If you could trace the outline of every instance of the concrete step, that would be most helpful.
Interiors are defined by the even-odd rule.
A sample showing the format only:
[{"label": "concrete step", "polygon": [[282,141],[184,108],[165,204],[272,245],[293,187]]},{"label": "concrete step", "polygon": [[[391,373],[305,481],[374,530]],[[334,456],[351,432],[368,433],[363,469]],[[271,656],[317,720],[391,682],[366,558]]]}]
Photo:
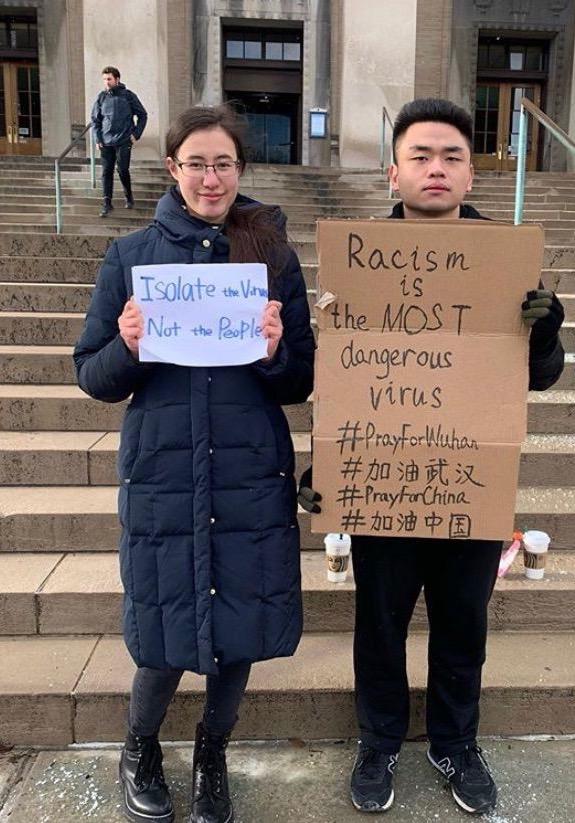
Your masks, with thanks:
[{"label": "concrete step", "polygon": [[[0,384],[0,430],[23,431],[35,430],[50,431],[60,431],[119,430],[127,402],[114,404],[96,402],[74,385],[23,385]],[[573,431],[575,420],[575,391],[553,390],[543,392],[531,392],[528,399],[528,429],[529,433],[568,434]],[[284,407],[292,431],[310,431],[313,411],[311,399],[307,403]]]},{"label": "concrete step", "polygon": [[[6,486],[0,489],[0,552],[104,552],[115,551],[119,543],[120,531],[117,515],[117,486],[34,486],[26,487]],[[323,549],[323,535],[311,534],[311,516],[302,510],[298,514],[302,550]],[[559,503],[555,501],[554,514]],[[555,532],[558,541],[559,532]]]},{"label": "concrete step", "polygon": [[[105,552],[115,550],[118,544],[120,533],[117,515],[117,486],[55,486],[15,486],[0,488],[0,552]],[[518,489],[516,508],[516,526],[519,530],[538,529],[546,531],[552,538],[551,547],[558,550],[575,549],[575,488],[556,488],[527,487]],[[311,516],[302,510],[298,514],[302,550],[323,549],[323,535],[311,533]]]},{"label": "concrete step", "polygon": [[0,316],[0,345],[74,345],[81,333],[84,325],[84,313],[70,313],[14,312],[3,312]]},{"label": "concrete step", "polygon": [[0,282],[0,311],[49,312],[86,312],[94,289],[93,284],[60,283],[26,283]]},{"label": "concrete step", "polygon": [[559,294],[558,296],[562,303],[565,311],[565,320],[572,323],[575,322],[575,295],[571,294]]},{"label": "concrete step", "polygon": [[[0,256],[0,281],[4,283],[28,283],[49,284],[62,283],[66,285],[90,285],[94,283],[102,260],[98,258],[4,256]],[[542,276],[547,286],[562,294],[575,294],[575,269],[555,267],[542,269]],[[316,288],[317,262],[302,264],[302,269],[308,288]]]},{"label": "concrete step", "polygon": [[558,268],[554,269],[547,268],[542,270],[542,278],[547,288],[549,288],[563,295],[568,294],[575,294],[575,271],[571,269],[562,269]]},{"label": "concrete step", "polygon": [[[73,347],[67,346],[0,346],[0,383],[19,384],[72,384],[76,382],[72,358]],[[575,390],[575,354],[567,353],[565,369],[554,387],[555,390]]]},{"label": "concrete step", "polygon": [[[0,282],[0,311],[19,312],[48,313],[52,312],[63,313],[69,312],[82,313],[87,311],[94,288],[92,284],[17,283],[11,282]],[[314,288],[308,292],[308,299],[311,311],[316,300],[316,292]]]},{"label": "concrete step", "polygon": [[[112,239],[101,235],[72,234],[56,235],[47,237],[43,234],[35,234],[31,232],[27,232],[22,235],[6,233],[0,237],[0,257],[27,257],[55,258],[68,257],[90,259],[102,257]],[[575,246],[559,244],[550,245],[546,250],[546,256],[545,268],[575,269]],[[301,245],[315,245],[315,238],[311,236],[309,242]],[[97,224],[105,229],[105,220]],[[302,260],[302,262],[318,262],[314,260]]]},{"label": "concrete step", "polygon": [[[109,240],[130,233],[134,230],[132,226],[107,225],[103,220],[101,223],[73,225],[69,226],[63,225],[63,233],[57,237],[79,237],[86,236],[95,237],[100,236]],[[19,222],[17,217],[14,222],[0,221],[0,235],[6,235],[10,236],[16,233],[20,236],[32,235],[36,237],[41,236],[54,236],[56,229],[55,222],[48,221],[44,224],[34,221],[28,224]]]},{"label": "concrete step", "polygon": [[[117,553],[98,553],[77,554],[27,553],[0,554],[0,635],[122,634],[122,587]],[[575,627],[575,552],[552,552],[547,559],[545,578],[541,581],[527,580],[524,574],[522,557],[518,556],[509,574],[498,582],[490,605],[490,629],[496,631],[573,631]],[[304,607],[304,632],[350,632],[354,625],[354,584],[351,572],[345,584],[334,584],[327,581],[324,551],[307,551],[301,555],[302,588]],[[428,628],[424,599],[420,596],[411,625],[411,630],[420,631]]]},{"label": "concrete step", "polygon": [[[42,282],[76,284],[94,284],[102,261],[100,257],[89,258],[30,256],[0,256],[0,279],[4,282]],[[2,235],[0,235],[0,245],[2,241]]]},{"label": "concrete step", "polygon": [[[75,385],[34,386],[30,385],[0,385],[0,430],[41,430],[45,431],[100,430],[119,430],[127,402],[112,404],[101,403],[91,399]],[[292,431],[309,431],[311,427],[312,403],[288,405],[284,409]],[[564,398],[559,402],[567,402]]]},{"label": "concrete step", "polygon": [[1,346],[0,351],[0,383],[21,384],[70,384],[75,383],[76,379],[72,357],[73,347],[69,346]]},{"label": "concrete step", "polygon": [[[120,433],[103,431],[81,432],[66,432],[62,431],[36,432],[0,431],[0,450],[3,454],[3,460],[0,464],[0,484],[20,486],[25,485],[113,485],[117,483],[116,458]],[[549,486],[558,487],[575,485],[575,435],[531,434],[523,442],[519,486]],[[310,464],[310,433],[291,432],[296,454],[296,477]]]},{"label": "concrete step", "polygon": [[17,234],[6,234],[0,237],[0,257],[13,257],[68,258],[101,259],[111,242],[110,238],[97,236],[65,235],[56,235],[48,237],[42,234],[32,234],[21,236]]},{"label": "concrete step", "polygon": [[[125,732],[125,715],[134,668],[120,636],[63,636],[7,637],[0,640],[0,723],[3,744],[65,745],[74,742],[123,740]],[[348,633],[306,633],[294,657],[263,662],[253,667],[235,738],[303,738],[308,739],[349,738],[357,733],[353,699],[352,636]],[[496,632],[491,635],[484,673],[481,709],[481,734],[564,734],[575,730],[575,704],[573,697],[575,640],[571,633],[536,632]],[[203,701],[204,679],[187,672],[161,731],[167,740],[188,739]],[[408,668],[412,698],[410,737],[425,733],[422,721],[427,667],[426,654],[428,639],[424,633],[413,633],[408,640]]]},{"label": "concrete step", "polygon": [[[93,292],[93,284],[24,282],[0,282],[0,311],[17,312],[86,312]],[[560,293],[560,298],[564,304],[566,321],[575,321],[575,294]],[[315,302],[316,292],[315,288],[310,288],[308,296],[311,311]]]},{"label": "concrete step", "polygon": [[[84,313],[72,312],[11,312],[5,311],[0,314],[0,346],[28,345],[39,346],[45,345],[54,346],[74,346],[84,329]],[[565,322],[561,328],[560,335],[565,350],[571,352],[575,351],[575,322]],[[312,326],[314,321],[312,317]]]}]

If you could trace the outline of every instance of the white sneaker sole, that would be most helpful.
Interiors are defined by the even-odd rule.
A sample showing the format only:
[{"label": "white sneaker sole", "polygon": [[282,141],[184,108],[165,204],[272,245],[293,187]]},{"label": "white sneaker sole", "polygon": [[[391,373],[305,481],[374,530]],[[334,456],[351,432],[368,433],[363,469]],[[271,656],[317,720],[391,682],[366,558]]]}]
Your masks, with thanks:
[{"label": "white sneaker sole", "polygon": [[468,806],[457,794],[454,788],[450,783],[449,779],[433,758],[428,748],[427,755],[428,760],[431,764],[439,773],[449,785],[453,797],[458,806],[470,814],[481,814],[486,813]]}]

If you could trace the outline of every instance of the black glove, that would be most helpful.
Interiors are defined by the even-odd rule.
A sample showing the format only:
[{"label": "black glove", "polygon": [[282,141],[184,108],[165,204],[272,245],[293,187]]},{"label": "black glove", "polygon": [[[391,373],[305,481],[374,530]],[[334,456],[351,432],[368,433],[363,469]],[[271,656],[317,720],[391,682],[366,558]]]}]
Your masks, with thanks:
[{"label": "black glove", "polygon": [[532,327],[531,336],[532,342],[545,344],[552,341],[558,334],[564,319],[564,308],[553,291],[542,289],[527,292],[527,298],[522,304],[522,318],[527,325]]},{"label": "black glove", "polygon": [[300,481],[298,493],[298,503],[305,511],[312,513],[321,513],[321,508],[317,502],[322,500],[321,495],[312,488],[312,467],[310,466],[302,475]]}]

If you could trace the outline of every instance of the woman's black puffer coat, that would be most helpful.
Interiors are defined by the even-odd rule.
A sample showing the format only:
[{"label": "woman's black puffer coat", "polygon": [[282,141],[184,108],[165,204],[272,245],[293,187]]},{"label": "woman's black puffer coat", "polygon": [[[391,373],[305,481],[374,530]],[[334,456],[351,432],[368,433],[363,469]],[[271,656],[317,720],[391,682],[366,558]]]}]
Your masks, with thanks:
[{"label": "woman's black puffer coat", "polygon": [[[120,484],[119,509],[123,529],[120,547],[121,575],[125,590],[124,631],[127,646],[137,666],[169,667],[216,674],[219,666],[240,661],[251,662],[294,654],[302,631],[299,543],[292,440],[281,405],[305,401],[312,391],[314,348],[305,286],[297,256],[290,250],[270,288],[271,296],[282,301],[283,338],[272,362],[232,367],[198,368],[142,363],[134,359],[119,335],[117,320],[132,293],[131,266],[152,264],[228,262],[230,244],[219,228],[188,215],[176,188],[160,199],[154,221],[148,228],[113,242],[103,262],[82,335],[74,351],[79,386],[92,397],[109,403],[132,397],[123,422],[118,463]],[[249,209],[253,202],[239,195],[235,205]],[[278,208],[276,218],[286,225]]]}]

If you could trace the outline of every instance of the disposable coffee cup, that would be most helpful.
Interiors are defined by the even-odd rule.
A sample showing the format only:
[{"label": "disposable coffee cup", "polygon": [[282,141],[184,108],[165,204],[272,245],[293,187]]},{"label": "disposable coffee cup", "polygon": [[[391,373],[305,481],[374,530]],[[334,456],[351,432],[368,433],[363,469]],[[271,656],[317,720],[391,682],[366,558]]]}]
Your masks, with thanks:
[{"label": "disposable coffee cup", "polygon": [[327,563],[327,577],[328,581],[336,583],[342,583],[346,581],[351,545],[351,537],[346,534],[329,533],[324,539]]},{"label": "disposable coffee cup", "polygon": [[540,531],[532,530],[523,533],[524,558],[525,574],[528,579],[539,580],[543,579],[545,571],[545,566],[547,553],[550,541],[550,537],[547,533]]}]

